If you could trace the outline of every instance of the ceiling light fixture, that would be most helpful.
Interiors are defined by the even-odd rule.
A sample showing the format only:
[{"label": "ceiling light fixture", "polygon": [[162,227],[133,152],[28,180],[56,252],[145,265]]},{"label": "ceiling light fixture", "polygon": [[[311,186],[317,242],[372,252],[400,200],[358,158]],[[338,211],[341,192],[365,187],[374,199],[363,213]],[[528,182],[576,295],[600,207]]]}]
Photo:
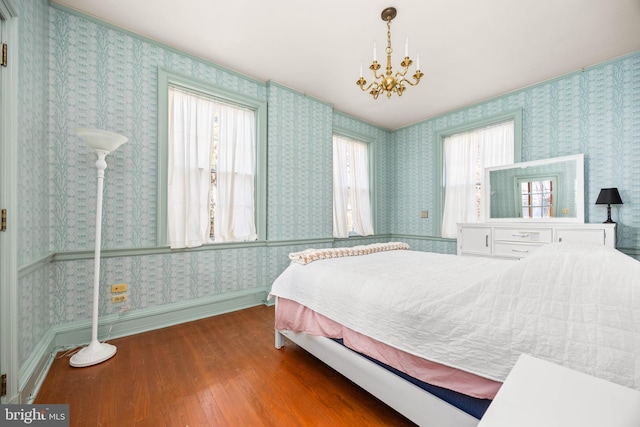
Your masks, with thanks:
[{"label": "ceiling light fixture", "polygon": [[376,100],[381,93],[386,93],[388,99],[394,91],[400,97],[406,88],[405,83],[415,87],[424,75],[420,70],[419,55],[416,55],[416,71],[413,77],[413,81],[407,80],[405,77],[409,67],[413,62],[408,55],[408,37],[405,46],[405,53],[404,60],[400,63],[402,70],[393,74],[391,62],[391,55],[393,51],[391,44],[391,20],[395,18],[397,12],[394,7],[388,7],[382,11],[381,17],[387,24],[387,46],[385,50],[387,55],[387,60],[386,71],[384,75],[378,75],[377,71],[382,67],[377,61],[376,54],[376,47],[375,42],[373,48],[373,61],[369,68],[373,71],[374,81],[365,88],[367,81],[363,78],[362,62],[360,66],[360,76],[356,83],[360,87],[362,91],[368,91]]}]

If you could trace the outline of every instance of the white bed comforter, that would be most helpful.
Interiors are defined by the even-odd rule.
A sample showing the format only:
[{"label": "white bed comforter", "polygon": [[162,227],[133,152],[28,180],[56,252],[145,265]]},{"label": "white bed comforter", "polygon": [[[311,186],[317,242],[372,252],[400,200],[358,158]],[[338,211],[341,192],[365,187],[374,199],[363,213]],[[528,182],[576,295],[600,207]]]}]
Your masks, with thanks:
[{"label": "white bed comforter", "polygon": [[522,352],[635,389],[640,391],[640,262],[605,246],[560,243],[545,246],[519,262],[409,251],[391,251],[362,256],[317,261],[306,265],[292,263],[274,282],[270,294],[296,301],[358,332],[420,357],[496,380],[503,381]]}]

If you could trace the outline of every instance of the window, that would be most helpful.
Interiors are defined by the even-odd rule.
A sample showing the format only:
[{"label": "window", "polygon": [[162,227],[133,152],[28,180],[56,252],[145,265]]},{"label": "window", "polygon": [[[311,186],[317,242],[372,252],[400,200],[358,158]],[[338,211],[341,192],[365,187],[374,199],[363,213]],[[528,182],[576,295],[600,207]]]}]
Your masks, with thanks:
[{"label": "window", "polygon": [[333,237],[346,238],[351,233],[356,233],[362,236],[374,234],[371,212],[371,202],[369,168],[369,148],[367,143],[348,138],[341,135],[333,135]]},{"label": "window", "polygon": [[444,138],[444,183],[445,191],[442,227],[442,237],[449,238],[455,238],[457,234],[457,222],[479,222],[483,221],[482,196],[482,188],[484,168],[513,163],[514,157],[514,120],[507,121],[459,133],[449,135]]},{"label": "window", "polygon": [[167,243],[173,248],[197,247],[209,243],[243,242],[257,240],[264,232],[265,211],[264,204],[266,188],[263,177],[266,160],[264,150],[266,135],[266,103],[229,92],[211,85],[161,70],[159,74],[159,127],[158,162],[159,166],[158,193],[158,241]]},{"label": "window", "polygon": [[554,199],[556,185],[553,183],[558,181],[558,177],[538,177],[534,178],[528,177],[522,177],[517,180],[517,184],[519,191],[519,204],[518,209],[521,213],[521,218],[550,218],[554,216]]}]

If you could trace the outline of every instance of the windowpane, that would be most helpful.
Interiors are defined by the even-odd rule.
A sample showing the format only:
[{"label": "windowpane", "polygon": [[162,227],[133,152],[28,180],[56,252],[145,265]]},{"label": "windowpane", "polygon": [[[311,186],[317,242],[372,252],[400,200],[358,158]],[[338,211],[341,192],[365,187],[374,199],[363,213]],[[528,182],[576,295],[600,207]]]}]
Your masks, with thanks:
[{"label": "windowpane", "polygon": [[506,121],[466,132],[451,135],[444,138],[444,179],[445,193],[442,232],[442,237],[455,238],[457,234],[457,223],[468,222],[481,222],[483,218],[482,202],[484,171],[486,167],[497,166],[512,163],[514,156],[514,121]]},{"label": "windowpane", "polygon": [[[255,120],[253,111],[223,102],[211,96],[169,85],[169,158],[168,211],[170,243],[172,247],[191,247],[214,241],[228,241],[255,240],[255,221],[253,211],[254,185],[239,184],[240,180],[231,179],[222,190],[219,188],[225,177],[237,173],[236,168],[251,169],[250,180],[255,180]],[[231,156],[232,160],[219,164],[220,155],[227,152],[239,154]],[[240,212],[247,209],[247,200],[251,211],[250,218]],[[236,206],[236,201],[243,201],[243,207]],[[251,192],[250,197],[246,195],[247,190]],[[246,225],[248,219],[252,224]]]},{"label": "windowpane", "polygon": [[345,154],[345,160],[347,175],[347,202],[346,206],[347,224],[347,228],[350,233],[354,231],[353,226],[352,203],[351,198],[352,200],[352,188],[351,163],[352,159],[348,150]]},{"label": "windowpane", "polygon": [[539,180],[526,180],[520,183],[521,197],[522,202],[521,209],[523,218],[548,218],[553,216],[553,180],[549,179],[541,179]]},{"label": "windowpane", "polygon": [[333,142],[333,161],[334,211],[334,237],[348,237],[350,233],[356,233],[360,235],[368,235],[373,234],[373,229],[371,215],[368,156],[368,147],[366,143],[334,135]]}]

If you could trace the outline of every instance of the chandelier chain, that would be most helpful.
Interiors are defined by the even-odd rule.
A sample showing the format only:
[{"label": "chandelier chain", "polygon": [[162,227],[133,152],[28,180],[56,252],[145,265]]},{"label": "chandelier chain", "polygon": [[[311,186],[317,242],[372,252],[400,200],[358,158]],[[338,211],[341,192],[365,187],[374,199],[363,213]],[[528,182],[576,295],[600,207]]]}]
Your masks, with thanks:
[{"label": "chandelier chain", "polygon": [[387,36],[387,43],[386,52],[389,56],[393,51],[391,44],[391,17],[387,18],[387,29],[388,27]]}]

